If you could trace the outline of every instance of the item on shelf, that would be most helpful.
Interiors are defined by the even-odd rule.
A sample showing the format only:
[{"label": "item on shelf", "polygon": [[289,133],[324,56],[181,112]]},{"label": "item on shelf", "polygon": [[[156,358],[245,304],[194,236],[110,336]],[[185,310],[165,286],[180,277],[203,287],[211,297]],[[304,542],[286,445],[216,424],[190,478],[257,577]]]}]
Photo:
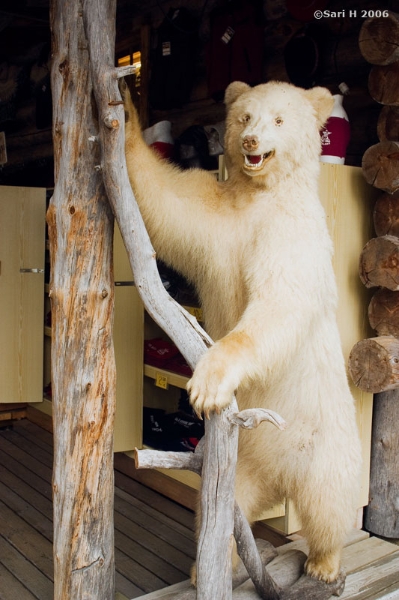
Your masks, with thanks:
[{"label": "item on shelf", "polygon": [[162,409],[143,407],[143,443],[157,449],[175,451],[194,451],[199,441],[204,433],[204,425],[198,418],[181,411],[174,413],[167,413]]},{"label": "item on shelf", "polygon": [[153,56],[149,92],[149,100],[153,109],[167,110],[173,108],[179,108],[189,100],[195,75],[196,56],[198,49],[198,20],[189,10],[184,7],[171,8],[156,31],[157,43]]},{"label": "item on shelf", "polygon": [[143,136],[146,144],[156,150],[156,151],[162,158],[171,159],[174,153],[174,143],[171,131],[172,123],[169,121],[164,120],[156,123],[143,131]]},{"label": "item on shelf", "polygon": [[157,265],[162,282],[169,295],[181,304],[199,307],[199,301],[193,286],[187,282],[187,280],[180,274],[166,265],[162,261],[158,260]]},{"label": "item on shelf", "polygon": [[334,106],[331,115],[321,130],[321,143],[322,147],[320,159],[322,162],[340,164],[345,164],[346,151],[350,138],[350,127],[348,117],[343,105],[343,95],[337,94],[333,96],[334,100]]},{"label": "item on shelf", "polygon": [[50,381],[43,389],[44,395],[46,398],[51,399],[52,397],[52,385]]},{"label": "item on shelf", "polygon": [[226,125],[224,120],[213,125],[204,126],[204,128],[208,138],[208,145],[209,155],[213,157],[218,156],[224,154],[224,138]]},{"label": "item on shelf", "polygon": [[204,127],[199,125],[193,125],[188,128],[177,138],[175,143],[176,151],[176,162],[184,169],[199,168],[207,170],[212,170],[217,168],[217,160],[215,156],[210,156],[208,144],[208,137]]},{"label": "item on shelf", "polygon": [[175,345],[170,341],[159,338],[155,338],[153,339],[144,341],[144,359],[145,363],[156,367],[190,377],[193,372]]}]

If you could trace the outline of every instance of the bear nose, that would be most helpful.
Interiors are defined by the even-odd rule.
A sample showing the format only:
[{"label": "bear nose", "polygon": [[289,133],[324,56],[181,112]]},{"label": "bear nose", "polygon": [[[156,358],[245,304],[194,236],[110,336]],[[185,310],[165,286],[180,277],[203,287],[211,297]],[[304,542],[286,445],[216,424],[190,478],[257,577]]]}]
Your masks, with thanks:
[{"label": "bear nose", "polygon": [[244,137],[243,142],[243,147],[248,151],[252,151],[257,149],[259,145],[259,141],[256,135],[248,135]]}]

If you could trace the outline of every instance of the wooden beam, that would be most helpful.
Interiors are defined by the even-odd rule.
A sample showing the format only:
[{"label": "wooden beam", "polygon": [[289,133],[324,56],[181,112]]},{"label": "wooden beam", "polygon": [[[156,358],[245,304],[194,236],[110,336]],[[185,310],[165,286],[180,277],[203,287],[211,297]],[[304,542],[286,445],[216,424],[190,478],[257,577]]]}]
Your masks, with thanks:
[{"label": "wooden beam", "polygon": [[[52,309],[52,376],[54,439],[53,497],[54,503],[54,599],[77,598],[108,600],[114,597],[113,458],[113,429],[115,406],[115,372],[112,331],[114,292],[112,273],[113,216],[106,197],[100,170],[96,169],[99,159],[98,150],[89,138],[97,133],[98,123],[93,108],[88,48],[82,20],[82,3],[78,0],[52,0],[50,14],[52,37],[52,59],[51,82],[53,97],[53,129],[55,172],[55,187],[47,218],[49,229],[51,268],[50,296]],[[114,16],[110,7],[107,17],[99,21],[98,13],[93,7],[91,17],[97,30],[112,35]]]}]

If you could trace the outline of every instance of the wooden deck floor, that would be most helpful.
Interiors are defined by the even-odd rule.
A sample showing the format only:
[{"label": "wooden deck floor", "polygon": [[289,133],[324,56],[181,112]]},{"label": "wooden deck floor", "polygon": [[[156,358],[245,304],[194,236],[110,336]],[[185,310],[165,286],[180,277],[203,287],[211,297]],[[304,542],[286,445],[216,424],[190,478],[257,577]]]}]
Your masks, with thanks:
[{"label": "wooden deck floor", "polygon": [[[0,600],[53,600],[52,526],[51,476],[52,468],[52,435],[40,427],[24,419],[14,423],[12,429],[0,430]],[[193,513],[115,470],[115,536],[116,600],[132,599],[187,579],[191,565],[195,557],[194,520]]]}]

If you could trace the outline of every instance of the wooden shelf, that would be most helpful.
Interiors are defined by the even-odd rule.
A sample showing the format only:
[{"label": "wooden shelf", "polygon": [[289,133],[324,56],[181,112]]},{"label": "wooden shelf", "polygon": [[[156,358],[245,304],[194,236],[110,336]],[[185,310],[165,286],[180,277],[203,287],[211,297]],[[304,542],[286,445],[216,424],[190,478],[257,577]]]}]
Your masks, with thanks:
[{"label": "wooden shelf", "polygon": [[144,364],[144,375],[151,378],[155,380],[156,385],[158,381],[158,387],[166,389],[169,385],[181,388],[186,390],[186,385],[189,379],[190,378],[170,371],[164,370],[150,365]]}]

